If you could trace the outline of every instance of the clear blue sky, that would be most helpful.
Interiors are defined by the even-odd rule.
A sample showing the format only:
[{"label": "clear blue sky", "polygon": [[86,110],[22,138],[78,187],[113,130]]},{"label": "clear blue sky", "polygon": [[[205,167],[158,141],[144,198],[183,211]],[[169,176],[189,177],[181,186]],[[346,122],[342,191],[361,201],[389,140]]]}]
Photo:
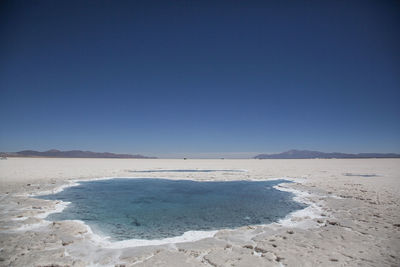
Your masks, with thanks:
[{"label": "clear blue sky", "polygon": [[70,1],[2,1],[0,11],[0,151],[16,151],[26,149],[45,150],[55,148],[63,150],[77,149],[158,155],[223,153],[235,155],[246,152],[278,152],[294,148],[325,151],[360,152],[400,152],[400,1],[130,1]]}]

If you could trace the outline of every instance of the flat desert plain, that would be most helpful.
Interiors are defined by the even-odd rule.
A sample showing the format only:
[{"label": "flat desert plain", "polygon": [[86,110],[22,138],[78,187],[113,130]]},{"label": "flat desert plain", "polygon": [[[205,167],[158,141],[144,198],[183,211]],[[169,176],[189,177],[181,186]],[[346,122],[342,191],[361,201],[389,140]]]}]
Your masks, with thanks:
[{"label": "flat desert plain", "polygon": [[[0,162],[0,266],[7,266],[400,266],[400,159],[356,159],[242,160],[120,159],[67,159],[45,158],[9,158]],[[44,219],[51,212],[62,210],[67,203],[32,198],[34,195],[55,192],[80,180],[90,180],[107,177],[132,177],[227,181],[232,180],[261,180],[283,178],[294,182],[279,185],[279,189],[294,192],[296,200],[306,203],[309,207],[290,215],[281,221],[267,225],[250,225],[234,229],[224,229],[210,233],[189,233],[175,239],[149,243],[132,240],[112,242],[92,232],[90,228],[80,221],[63,221],[51,222]],[[242,172],[181,172],[143,173],[131,171],[167,169],[246,170]]]}]

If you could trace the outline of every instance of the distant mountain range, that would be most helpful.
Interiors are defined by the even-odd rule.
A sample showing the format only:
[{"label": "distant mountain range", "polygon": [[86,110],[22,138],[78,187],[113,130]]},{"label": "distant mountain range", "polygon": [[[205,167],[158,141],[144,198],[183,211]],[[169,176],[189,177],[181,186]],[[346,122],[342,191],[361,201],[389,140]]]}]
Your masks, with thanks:
[{"label": "distant mountain range", "polygon": [[285,152],[274,154],[259,154],[253,158],[260,159],[301,159],[322,158],[326,159],[333,158],[400,158],[400,154],[390,153],[364,153],[352,154],[335,152],[331,153],[326,153],[317,151],[299,150],[290,150]]},{"label": "distant mountain range", "polygon": [[[67,151],[63,151],[52,149],[54,150],[43,151],[43,152],[31,150],[27,150],[16,152],[0,152],[0,157],[36,157],[59,158],[105,158],[148,159],[154,159],[157,157],[149,157],[138,154],[134,155],[130,154],[118,154],[107,152],[98,152],[75,150]],[[260,154],[254,157],[256,159],[304,159],[321,158],[325,159],[334,158],[400,158],[400,154],[390,153],[363,153],[353,154],[336,152],[328,153],[316,151],[302,150],[290,150],[285,152],[272,154]]]},{"label": "distant mountain range", "polygon": [[52,149],[54,150],[48,150],[43,152],[31,150],[27,150],[16,152],[0,152],[0,156],[5,157],[40,157],[63,158],[134,158],[141,159],[156,158],[154,157],[148,157],[141,155],[122,154],[118,154],[106,152],[101,152],[83,151],[79,150],[63,151]]}]

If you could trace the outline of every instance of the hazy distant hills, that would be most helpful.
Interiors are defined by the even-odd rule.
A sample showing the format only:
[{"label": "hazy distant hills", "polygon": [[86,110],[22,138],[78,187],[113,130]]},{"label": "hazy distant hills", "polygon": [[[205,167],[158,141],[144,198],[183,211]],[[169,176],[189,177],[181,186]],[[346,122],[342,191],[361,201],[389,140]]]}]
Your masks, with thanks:
[{"label": "hazy distant hills", "polygon": [[1,157],[43,157],[66,158],[136,158],[140,159],[151,158],[156,158],[154,157],[148,157],[141,155],[122,154],[118,154],[106,152],[100,152],[102,153],[96,152],[76,150],[68,151],[63,151],[52,149],[54,150],[48,150],[43,152],[31,150],[27,150],[16,152],[0,152]]},{"label": "hazy distant hills", "polygon": [[[0,152],[0,157],[36,157],[59,158],[110,158],[153,159],[157,157],[149,157],[138,154],[134,155],[130,154],[118,154],[107,152],[98,152],[75,150],[67,151],[63,151],[52,149],[54,150],[43,151],[43,152],[31,150],[27,150],[16,152]],[[273,154],[260,154],[254,157],[256,159],[304,159],[321,158],[325,159],[334,158],[400,158],[400,154],[390,153],[363,153],[353,154],[336,152],[328,153],[316,151],[302,150],[290,150],[285,152]]]},{"label": "hazy distant hills", "polygon": [[322,158],[326,159],[331,158],[400,158],[400,154],[390,153],[364,153],[352,154],[335,152],[331,153],[326,153],[317,151],[299,150],[290,150],[285,152],[274,154],[259,154],[253,158],[260,159],[301,159]]}]

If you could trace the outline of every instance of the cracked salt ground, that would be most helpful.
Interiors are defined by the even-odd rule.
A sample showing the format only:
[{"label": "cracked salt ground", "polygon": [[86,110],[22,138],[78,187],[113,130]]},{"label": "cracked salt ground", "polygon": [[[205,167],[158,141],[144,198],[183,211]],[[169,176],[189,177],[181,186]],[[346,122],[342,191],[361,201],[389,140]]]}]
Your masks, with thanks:
[{"label": "cracked salt ground", "polygon": [[[2,196],[0,203],[0,266],[164,266],[259,266],[400,266],[400,206],[400,167],[399,160],[270,160],[263,161],[249,160],[199,161],[159,160],[153,161],[139,160],[135,161],[113,160],[86,160],[52,159],[50,165],[48,159],[8,159],[0,169],[2,185],[0,189]],[[36,194],[42,191],[52,191],[78,177],[85,179],[115,176],[126,177],[135,175],[124,171],[128,169],[197,169],[231,169],[239,168],[248,170],[245,177],[252,180],[279,177],[303,177],[286,186],[293,189],[310,193],[305,199],[316,204],[321,210],[318,218],[301,220],[310,220],[319,226],[305,229],[275,224],[264,226],[246,226],[231,230],[222,230],[207,238],[192,242],[136,247],[131,247],[127,244],[119,247],[108,247],[108,243],[98,239],[84,224],[74,221],[63,221],[46,224],[38,215],[54,210],[56,202],[30,198],[29,194]],[[209,179],[217,180],[234,179],[243,179],[243,173],[226,176],[221,173],[214,173],[206,176],[202,173],[192,173],[184,176],[194,180]],[[374,173],[380,176],[370,178],[343,175],[343,173]],[[177,174],[165,174],[170,179],[179,179]],[[139,176],[156,177],[160,174],[147,173]],[[25,217],[29,219],[12,220]],[[15,230],[22,227],[27,230]],[[40,185],[34,187],[26,184]]]}]

